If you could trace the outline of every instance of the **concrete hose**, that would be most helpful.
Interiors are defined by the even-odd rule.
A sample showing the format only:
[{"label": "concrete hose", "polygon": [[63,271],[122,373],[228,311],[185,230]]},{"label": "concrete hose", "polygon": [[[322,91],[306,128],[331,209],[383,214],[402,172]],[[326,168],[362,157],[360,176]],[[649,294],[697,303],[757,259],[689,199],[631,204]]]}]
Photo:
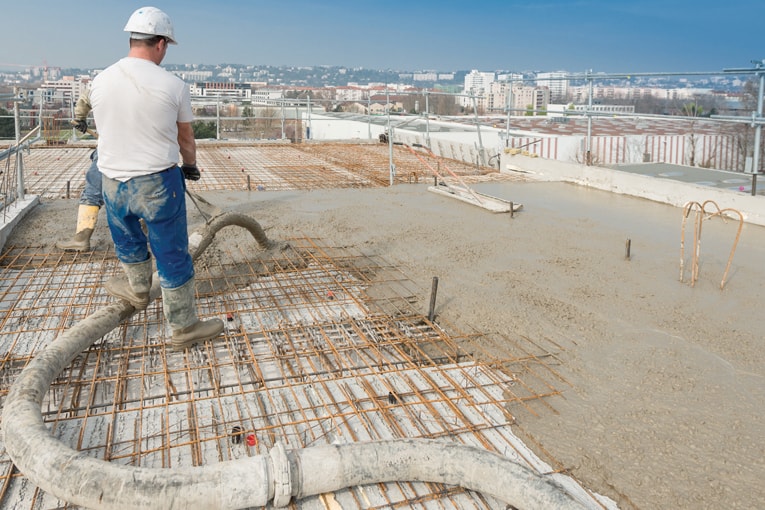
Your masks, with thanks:
[{"label": "concrete hose", "polygon": [[299,479],[293,482],[292,495],[298,499],[355,486],[397,481],[411,481],[432,482],[458,486],[491,496],[515,508],[526,510],[537,509],[562,509],[571,510],[584,508],[550,478],[542,476],[504,456],[477,447],[442,441],[423,439],[402,439],[396,440],[318,446],[291,451],[288,455]]},{"label": "concrete hose", "polygon": [[[286,452],[281,444],[277,444],[266,454],[196,467],[180,468],[146,468],[116,464],[91,457],[70,448],[52,436],[42,417],[42,402],[52,383],[77,355],[115,328],[135,311],[129,303],[120,301],[101,309],[70,328],[42,351],[23,369],[9,391],[2,414],[4,441],[7,453],[22,474],[43,490],[69,503],[93,509],[172,509],[203,508],[234,509],[266,506],[271,500],[275,506],[286,506],[292,497],[300,498],[368,483],[403,481],[427,481],[458,485],[493,496],[517,508],[583,508],[555,484],[502,456],[469,446],[420,439],[321,446]],[[216,231],[230,224],[249,229],[262,247],[271,244],[255,221],[239,214],[229,218],[221,217],[208,226],[196,255],[209,245]],[[156,278],[150,294],[152,301],[160,294]]]},{"label": "concrete hose", "polygon": [[226,213],[212,219],[209,223],[205,225],[201,232],[192,234],[189,238],[189,251],[195,260],[211,243],[218,231],[227,226],[238,226],[248,230],[261,248],[266,249],[273,247],[273,244],[268,238],[259,223],[247,215],[236,213]]}]

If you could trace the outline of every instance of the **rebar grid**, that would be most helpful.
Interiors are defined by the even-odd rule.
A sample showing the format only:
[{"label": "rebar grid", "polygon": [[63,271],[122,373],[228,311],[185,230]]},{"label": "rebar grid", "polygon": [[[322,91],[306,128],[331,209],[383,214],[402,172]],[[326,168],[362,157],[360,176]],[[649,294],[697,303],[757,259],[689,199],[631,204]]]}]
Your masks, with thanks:
[{"label": "rebar grid", "polygon": [[[307,153],[319,158],[334,162],[351,171],[367,177],[378,185],[385,186],[389,185],[390,180],[389,171],[389,151],[388,144],[324,144],[302,144],[294,146],[297,150]],[[395,181],[399,183],[410,182],[419,182],[432,176],[431,172],[415,157],[407,150],[399,146],[393,146],[393,153],[394,163],[396,167],[396,176]],[[455,173],[462,175],[482,175],[494,172],[499,173],[487,168],[478,168],[474,165],[450,159],[447,163]]]},{"label": "rebar grid", "polygon": [[[197,161],[201,171],[201,180],[188,184],[192,191],[217,190],[242,190],[265,191],[373,187],[388,186],[390,182],[388,144],[361,143],[285,144],[280,143],[253,145],[199,143],[197,147]],[[78,198],[84,188],[86,172],[91,163],[89,157],[95,147],[80,145],[61,147],[36,147],[24,154],[25,182],[26,192],[45,198]],[[401,147],[395,146],[394,161],[396,168],[395,183],[423,182],[431,177],[431,173],[423,164]],[[448,166],[457,174],[468,177],[501,175],[496,171],[448,159]]]},{"label": "rebar grid", "polygon": [[[58,378],[43,401],[43,416],[55,437],[90,456],[124,464],[148,467],[196,466],[264,453],[278,441],[289,449],[329,443],[417,437],[448,438],[504,454],[541,472],[564,471],[554,459],[541,460],[512,433],[513,409],[522,406],[532,412],[551,406],[546,400],[567,383],[546,361],[562,349],[557,345],[476,333],[465,334],[441,321],[433,323],[417,310],[427,302],[424,292],[386,261],[314,239],[296,238],[278,257],[263,259],[238,253],[223,248],[219,256],[199,259],[196,267],[199,317],[220,316],[227,325],[222,338],[179,353],[165,347],[169,334],[158,299],[80,355]],[[0,364],[0,398],[5,396],[16,374],[60,332],[111,300],[102,284],[119,269],[112,251],[98,251],[87,254],[37,253],[32,248],[10,247],[0,257],[0,305],[6,311],[0,329],[0,347],[5,354]],[[481,495],[437,484],[398,483],[354,488],[300,502],[306,508],[335,499],[340,506],[367,507],[411,505],[491,507],[496,505]],[[31,486],[14,468],[7,456],[0,455],[0,505],[16,508],[67,508],[65,503]],[[587,494],[575,481],[576,491]]]},{"label": "rebar grid", "polygon": [[28,193],[39,195],[46,198],[77,198],[84,187],[85,174],[91,163],[90,155],[95,148],[94,144],[92,147],[80,146],[72,146],[36,147],[23,154],[24,170],[24,184]]}]

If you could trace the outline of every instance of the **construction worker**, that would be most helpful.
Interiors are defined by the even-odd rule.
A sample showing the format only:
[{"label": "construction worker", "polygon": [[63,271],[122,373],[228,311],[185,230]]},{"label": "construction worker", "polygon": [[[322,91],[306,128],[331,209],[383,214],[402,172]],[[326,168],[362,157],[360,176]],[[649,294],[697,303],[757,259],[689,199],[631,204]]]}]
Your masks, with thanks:
[{"label": "construction worker", "polygon": [[[69,240],[56,242],[57,248],[69,251],[87,251],[91,249],[90,240],[96,225],[99,211],[104,203],[102,195],[101,176],[97,164],[98,155],[96,150],[90,154],[91,164],[86,172],[84,189],[80,196],[77,218],[76,231],[73,237]],[[87,118],[91,109],[88,90],[79,97],[75,107],[75,117],[72,122],[72,126],[83,134],[87,132]]]},{"label": "construction worker", "polygon": [[[102,184],[108,222],[116,252],[127,277],[113,277],[106,285],[107,293],[131,303],[138,310],[148,305],[152,276],[152,253],[155,259],[162,292],[164,314],[172,329],[172,346],[178,350],[218,336],[225,328],[219,318],[203,321],[197,319],[193,263],[189,252],[185,197],[185,179],[197,180],[200,176],[196,163],[196,146],[191,123],[193,119],[189,88],[181,79],[160,67],[169,44],[176,44],[173,26],[167,14],[154,7],[142,7],[133,12],[124,28],[130,35],[128,55],[99,73],[91,84],[90,99],[98,132],[98,166],[103,176]],[[148,241],[140,226],[142,218],[148,231]],[[179,152],[183,162],[179,168]]]}]

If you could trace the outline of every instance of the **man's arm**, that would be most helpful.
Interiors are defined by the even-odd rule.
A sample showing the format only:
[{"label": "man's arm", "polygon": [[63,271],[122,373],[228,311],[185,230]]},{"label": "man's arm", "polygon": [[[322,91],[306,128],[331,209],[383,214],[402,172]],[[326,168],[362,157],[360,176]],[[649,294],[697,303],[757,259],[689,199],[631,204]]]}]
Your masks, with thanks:
[{"label": "man's arm", "polygon": [[88,88],[81,94],[75,106],[75,119],[85,120],[92,108],[90,101],[89,94],[90,90]]},{"label": "man's arm", "polygon": [[178,141],[183,164],[192,165],[196,165],[196,146],[192,124],[189,123],[177,122],[178,130]]},{"label": "man's arm", "polygon": [[201,176],[198,168],[196,164],[196,146],[192,124],[189,122],[177,122],[178,130],[178,140],[182,162],[181,168],[186,179],[193,180],[198,180]]},{"label": "man's arm", "polygon": [[87,117],[92,108],[89,96],[89,87],[79,97],[75,106],[74,118],[71,122],[73,126],[83,134],[87,132]]}]

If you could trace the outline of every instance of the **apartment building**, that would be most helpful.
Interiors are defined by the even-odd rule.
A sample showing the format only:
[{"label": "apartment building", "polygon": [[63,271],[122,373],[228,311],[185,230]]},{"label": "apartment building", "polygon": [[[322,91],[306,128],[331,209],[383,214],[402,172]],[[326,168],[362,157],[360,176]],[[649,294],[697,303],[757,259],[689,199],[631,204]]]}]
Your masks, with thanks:
[{"label": "apartment building", "polygon": [[568,92],[568,81],[566,77],[568,73],[565,71],[556,71],[554,72],[546,72],[538,73],[536,77],[536,84],[541,87],[546,87],[550,92],[550,99],[554,101],[566,100]]},{"label": "apartment building", "polygon": [[512,88],[512,110],[514,115],[521,115],[525,112],[534,112],[533,115],[541,115],[545,113],[550,102],[550,91],[547,87],[541,86],[531,86],[517,85]]},{"label": "apartment building", "polygon": [[[495,82],[496,76],[494,72],[480,72],[476,70],[472,70],[464,77],[464,90],[466,94],[477,96],[486,96],[489,91],[490,83]],[[473,107],[473,100],[469,97],[461,97],[460,102],[461,106],[469,108]],[[485,97],[481,97],[477,108],[480,110],[489,107]]]},{"label": "apartment building", "polygon": [[86,89],[91,81],[90,77],[86,76],[65,76],[58,80],[46,80],[39,88],[27,91],[27,99],[34,103],[39,103],[41,100],[46,103],[53,102],[58,102],[66,104],[73,104]]},{"label": "apartment building", "polygon": [[203,82],[195,82],[190,85],[190,92],[193,97],[233,98],[242,99],[251,99],[252,95],[252,88],[247,85],[239,83]]},{"label": "apartment building", "polygon": [[494,113],[506,111],[508,104],[509,91],[511,86],[509,82],[505,81],[495,81],[490,84],[486,102],[486,113]]}]

